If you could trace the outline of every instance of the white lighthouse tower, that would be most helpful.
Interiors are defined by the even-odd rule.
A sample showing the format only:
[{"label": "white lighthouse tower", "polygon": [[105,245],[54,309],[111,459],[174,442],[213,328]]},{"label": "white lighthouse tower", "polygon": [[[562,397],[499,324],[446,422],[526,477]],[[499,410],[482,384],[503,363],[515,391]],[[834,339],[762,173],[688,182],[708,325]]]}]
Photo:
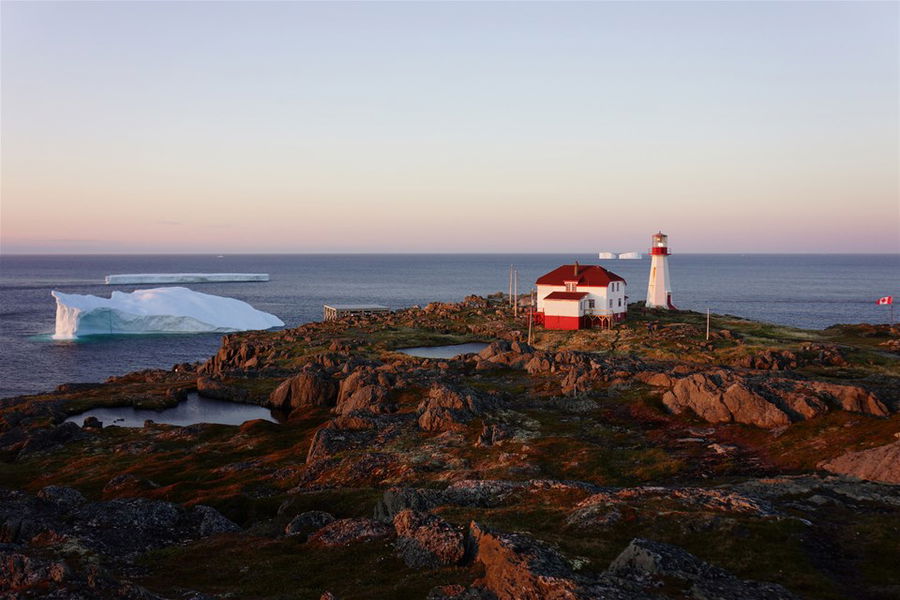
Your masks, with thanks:
[{"label": "white lighthouse tower", "polygon": [[654,308],[675,309],[671,301],[671,289],[667,258],[669,254],[667,235],[659,232],[651,236],[651,265],[646,304],[647,308]]}]

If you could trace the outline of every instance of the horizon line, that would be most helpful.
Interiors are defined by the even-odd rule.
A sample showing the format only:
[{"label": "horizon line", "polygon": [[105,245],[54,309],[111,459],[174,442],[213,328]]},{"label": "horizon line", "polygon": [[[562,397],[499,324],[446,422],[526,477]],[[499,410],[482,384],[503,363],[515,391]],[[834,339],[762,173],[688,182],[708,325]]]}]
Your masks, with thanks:
[{"label": "horizon line", "polygon": [[[0,252],[0,258],[14,256],[35,257],[88,256],[257,256],[355,256],[378,255],[405,256],[451,256],[520,255],[531,256],[554,255],[562,256],[571,255],[599,254],[595,252],[496,252],[401,252],[379,251],[312,251],[308,252],[75,252],[71,253],[59,252]],[[767,252],[738,251],[730,252],[675,252],[669,256],[688,255],[723,255],[736,256],[747,255],[770,256],[783,255],[838,256],[854,255],[859,256],[900,256],[900,250],[892,252],[813,252],[801,251]],[[599,260],[640,260],[650,256],[649,252],[641,252],[642,259],[596,259]]]}]

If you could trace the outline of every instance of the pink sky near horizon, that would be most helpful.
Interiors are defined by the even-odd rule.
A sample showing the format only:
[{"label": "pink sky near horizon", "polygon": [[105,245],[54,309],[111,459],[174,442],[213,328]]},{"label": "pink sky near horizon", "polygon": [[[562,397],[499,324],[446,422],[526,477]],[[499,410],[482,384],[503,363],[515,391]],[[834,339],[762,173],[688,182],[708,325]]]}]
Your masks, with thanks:
[{"label": "pink sky near horizon", "polygon": [[2,4],[2,197],[0,201],[0,249],[3,253],[252,252],[581,252],[646,250],[649,234],[660,228],[670,235],[673,249],[683,252],[900,252],[900,154],[898,5],[886,3],[575,3],[405,4],[359,3],[7,3]]}]

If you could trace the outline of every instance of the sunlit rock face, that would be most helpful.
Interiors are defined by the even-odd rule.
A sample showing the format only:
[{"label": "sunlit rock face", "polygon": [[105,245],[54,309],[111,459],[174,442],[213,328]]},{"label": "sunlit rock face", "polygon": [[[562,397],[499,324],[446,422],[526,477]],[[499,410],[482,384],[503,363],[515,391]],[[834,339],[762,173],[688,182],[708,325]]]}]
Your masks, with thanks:
[{"label": "sunlit rock face", "polygon": [[57,301],[56,324],[54,339],[71,339],[88,335],[227,332],[268,329],[285,325],[276,315],[254,309],[251,305],[237,299],[200,293],[183,287],[168,287],[135,291],[131,293],[113,292],[109,299],[90,295],[66,294],[55,291],[50,292]]}]

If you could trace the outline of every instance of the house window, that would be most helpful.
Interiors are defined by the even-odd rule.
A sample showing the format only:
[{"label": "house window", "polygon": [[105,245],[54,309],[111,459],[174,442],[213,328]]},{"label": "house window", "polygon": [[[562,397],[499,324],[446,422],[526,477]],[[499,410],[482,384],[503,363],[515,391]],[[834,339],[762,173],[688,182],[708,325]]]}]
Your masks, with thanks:
[{"label": "house window", "polygon": [[588,308],[592,309],[595,308],[595,300],[591,299],[589,299],[588,302]]},{"label": "house window", "polygon": [[621,307],[622,305],[622,300],[620,297],[618,300],[618,306]]},{"label": "house window", "polygon": [[577,291],[576,290],[576,283],[574,282],[568,282],[564,285],[566,285],[566,291],[571,292]]},{"label": "house window", "polygon": [[609,308],[612,308],[613,307],[613,303],[611,298],[609,301]]}]

